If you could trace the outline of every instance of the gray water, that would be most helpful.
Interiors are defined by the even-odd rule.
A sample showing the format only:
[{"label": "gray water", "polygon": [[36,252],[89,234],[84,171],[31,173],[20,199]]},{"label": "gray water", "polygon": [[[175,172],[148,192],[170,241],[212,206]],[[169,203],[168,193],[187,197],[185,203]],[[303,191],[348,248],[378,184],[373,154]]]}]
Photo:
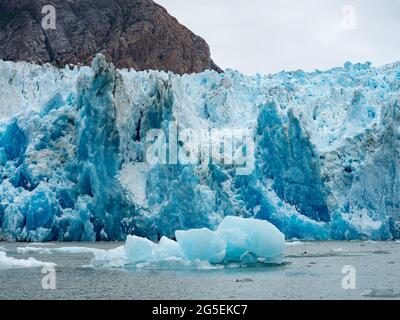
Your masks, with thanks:
[{"label": "gray water", "polygon": [[[3,244],[7,251],[8,256],[24,259],[32,256],[38,260],[56,263],[56,290],[42,290],[42,277],[41,268],[0,270],[0,299],[180,299],[298,299],[400,299],[400,243],[364,242],[313,242],[287,246],[283,265],[251,268],[226,268],[218,270],[130,270],[94,268],[89,266],[93,257],[91,254],[18,254],[15,249],[25,245],[13,243]],[[356,289],[346,291],[342,286],[342,268],[347,265],[354,266],[356,273]],[[108,249],[123,245],[119,243],[81,243],[79,244],[51,244],[42,246],[52,248],[66,246],[79,246]]]}]

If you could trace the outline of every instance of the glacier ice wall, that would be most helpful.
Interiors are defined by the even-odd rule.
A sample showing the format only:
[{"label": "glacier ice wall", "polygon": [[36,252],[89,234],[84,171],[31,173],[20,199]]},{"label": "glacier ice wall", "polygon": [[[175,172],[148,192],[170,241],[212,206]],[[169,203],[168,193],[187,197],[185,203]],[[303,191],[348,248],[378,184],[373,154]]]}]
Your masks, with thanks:
[{"label": "glacier ice wall", "polygon": [[[399,103],[400,81],[400,63],[375,68],[368,64],[350,64],[324,72],[287,72],[266,76],[257,75],[250,77],[228,69],[223,75],[210,71],[197,74],[179,76],[162,72],[136,72],[132,70],[117,70],[99,55],[93,62],[92,67],[56,69],[50,66],[39,66],[23,63],[0,62],[0,234],[10,239],[30,241],[73,241],[124,240],[129,233],[156,241],[163,236],[173,238],[176,230],[207,227],[214,230],[225,216],[253,217],[270,221],[289,238],[314,239],[370,239],[383,240],[400,238],[400,116]],[[201,130],[244,128],[254,131],[254,170],[248,175],[238,175],[234,167],[220,164],[156,164],[146,161],[146,138],[153,128],[167,131],[172,121],[180,127]]]}]

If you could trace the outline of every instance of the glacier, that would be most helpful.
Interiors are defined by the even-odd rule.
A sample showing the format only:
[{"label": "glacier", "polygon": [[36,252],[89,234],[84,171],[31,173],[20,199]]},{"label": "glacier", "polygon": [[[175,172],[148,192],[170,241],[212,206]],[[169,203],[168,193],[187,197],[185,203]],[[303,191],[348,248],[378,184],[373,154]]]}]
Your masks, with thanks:
[{"label": "glacier", "polygon": [[[343,67],[309,73],[298,71],[266,75],[246,76],[234,70],[227,70],[222,75],[212,71],[182,76],[156,71],[117,70],[99,54],[90,67],[67,66],[63,69],[26,63],[0,62],[0,235],[9,240],[38,242],[45,241],[98,241],[125,240],[130,235],[157,242],[164,237],[175,240],[175,231],[206,228],[214,232],[226,217],[241,217],[269,221],[289,239],[322,240],[389,240],[400,239],[400,116],[399,103],[400,81],[400,62],[376,68],[369,63],[345,63]],[[230,163],[150,163],[145,159],[149,142],[147,138],[154,129],[166,131],[165,140],[171,145],[171,123],[176,123],[179,129],[188,128],[201,132],[216,130],[245,129],[253,132],[254,166],[248,174],[239,174],[237,168]]]}]

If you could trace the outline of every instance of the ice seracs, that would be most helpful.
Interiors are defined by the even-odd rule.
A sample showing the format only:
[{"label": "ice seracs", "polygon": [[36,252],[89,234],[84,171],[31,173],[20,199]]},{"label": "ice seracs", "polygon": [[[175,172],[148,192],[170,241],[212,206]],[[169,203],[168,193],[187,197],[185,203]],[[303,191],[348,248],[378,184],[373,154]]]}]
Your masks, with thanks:
[{"label": "ice seracs", "polygon": [[[163,72],[136,72],[132,70],[117,70],[100,55],[94,59],[92,67],[58,69],[24,63],[0,62],[0,133],[0,235],[11,240],[38,241],[72,241],[125,240],[127,235],[134,235],[158,242],[163,236],[173,239],[177,230],[202,229],[214,230],[227,215],[269,221],[288,238],[316,240],[339,239],[363,239],[386,240],[400,238],[400,142],[399,138],[400,116],[399,105],[400,63],[375,68],[370,64],[350,64],[323,72],[282,72],[274,75],[249,77],[229,69],[223,75],[212,71],[180,76]],[[179,133],[184,129],[220,131],[244,128],[254,132],[254,167],[245,175],[237,174],[237,167],[224,163],[192,164],[146,163],[147,138],[150,130],[157,129],[165,132],[168,143],[170,123],[177,123]],[[236,237],[237,244],[225,250],[237,256],[247,239]],[[219,260],[220,247],[217,240],[214,259]],[[224,241],[232,236],[229,230],[220,234]],[[182,141],[176,141],[176,146],[181,147]]]}]

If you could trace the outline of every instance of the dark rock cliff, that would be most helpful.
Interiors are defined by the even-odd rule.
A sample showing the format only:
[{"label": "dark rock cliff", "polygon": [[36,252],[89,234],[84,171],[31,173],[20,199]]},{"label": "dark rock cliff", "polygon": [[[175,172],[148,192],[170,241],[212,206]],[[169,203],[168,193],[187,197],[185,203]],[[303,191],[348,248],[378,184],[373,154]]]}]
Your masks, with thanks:
[{"label": "dark rock cliff", "polygon": [[[0,59],[14,61],[25,61],[37,63],[50,63],[61,68],[66,64],[90,64],[95,54],[101,52],[119,68],[133,68],[137,70],[145,70],[149,69],[171,71],[178,74],[200,72],[209,69],[221,71],[210,58],[210,51],[206,42],[183,26],[162,7],[150,0],[0,0]],[[45,30],[42,25],[42,20],[47,15],[42,13],[42,7],[50,4],[56,8],[56,29]]]}]

